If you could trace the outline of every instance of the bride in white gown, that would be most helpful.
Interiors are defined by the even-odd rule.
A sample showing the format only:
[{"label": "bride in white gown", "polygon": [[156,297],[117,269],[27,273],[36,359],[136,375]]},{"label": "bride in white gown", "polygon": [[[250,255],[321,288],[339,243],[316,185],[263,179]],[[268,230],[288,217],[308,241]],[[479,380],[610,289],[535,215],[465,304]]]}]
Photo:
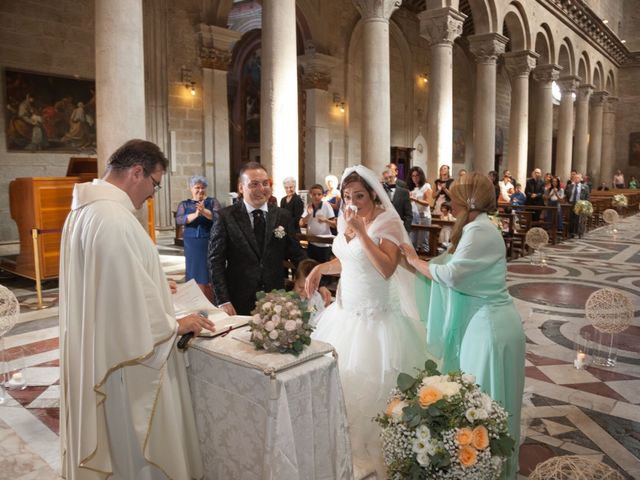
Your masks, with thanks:
[{"label": "bride in white gown", "polygon": [[415,303],[413,275],[399,265],[400,257],[399,244],[407,241],[408,237],[402,223],[389,198],[375,174],[364,166],[347,168],[342,177],[342,214],[338,220],[338,234],[333,243],[333,252],[337,258],[317,266],[307,277],[306,289],[309,294],[317,289],[321,275],[341,273],[341,277],[335,302],[320,315],[313,338],[332,344],[338,353],[338,361],[350,428],[350,436],[356,474],[364,468],[367,474],[375,469],[378,479],[386,478],[381,450],[378,425],[371,420],[384,410],[389,392],[396,384],[398,372],[413,373],[414,367],[421,368],[426,360],[426,334],[419,320]]}]

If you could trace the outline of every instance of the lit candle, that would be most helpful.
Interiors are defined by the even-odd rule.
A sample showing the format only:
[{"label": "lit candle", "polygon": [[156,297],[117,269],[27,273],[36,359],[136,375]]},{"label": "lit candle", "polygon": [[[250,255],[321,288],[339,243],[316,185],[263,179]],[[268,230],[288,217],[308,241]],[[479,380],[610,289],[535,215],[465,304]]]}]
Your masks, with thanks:
[{"label": "lit candle", "polygon": [[585,363],[586,354],[583,352],[578,352],[576,358],[574,362],[574,365],[576,369],[581,369],[584,367]]}]

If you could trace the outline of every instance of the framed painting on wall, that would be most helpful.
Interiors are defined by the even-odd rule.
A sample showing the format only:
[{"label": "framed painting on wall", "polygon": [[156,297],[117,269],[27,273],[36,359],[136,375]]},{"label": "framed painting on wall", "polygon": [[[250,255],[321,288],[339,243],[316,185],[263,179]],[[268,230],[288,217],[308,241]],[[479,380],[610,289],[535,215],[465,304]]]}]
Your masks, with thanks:
[{"label": "framed painting on wall", "polygon": [[95,81],[5,69],[4,73],[5,83],[5,124],[6,143],[8,151],[29,152],[39,151],[50,152],[71,152],[96,153]]},{"label": "framed painting on wall", "polygon": [[631,132],[629,135],[629,166],[640,166],[640,132]]}]

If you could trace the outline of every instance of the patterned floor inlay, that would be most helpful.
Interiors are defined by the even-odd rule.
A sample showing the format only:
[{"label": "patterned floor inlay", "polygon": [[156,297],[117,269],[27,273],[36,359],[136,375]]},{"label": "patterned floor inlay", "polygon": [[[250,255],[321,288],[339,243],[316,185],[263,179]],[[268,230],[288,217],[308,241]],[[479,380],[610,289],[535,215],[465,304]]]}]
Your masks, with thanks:
[{"label": "patterned floor inlay", "polygon": [[[522,318],[527,337],[526,384],[523,413],[519,479],[526,479],[539,463],[554,456],[573,454],[592,456],[620,471],[626,479],[640,479],[640,299],[640,215],[619,221],[615,239],[604,228],[590,232],[582,239],[575,239],[543,249],[549,265],[542,267],[532,265],[528,257],[508,264],[508,284]],[[55,471],[59,470],[59,377],[57,305],[41,311],[23,309],[19,322],[4,340],[7,364],[0,363],[0,371],[12,373],[22,367],[29,385],[25,390],[10,390],[4,404],[0,405],[0,478],[49,480],[57,478]],[[606,286],[618,287],[631,297],[636,310],[635,324],[616,338],[618,364],[613,368],[596,368],[591,364],[581,371],[574,368],[575,342],[578,337],[588,338],[592,349],[596,347],[596,333],[584,318],[584,303],[592,292]],[[181,250],[170,244],[171,239],[161,237],[159,249],[164,268],[170,278],[181,281],[184,275],[184,260]],[[0,283],[10,287],[22,301],[35,299],[33,282],[0,274]],[[44,296],[57,301],[57,282],[46,282]]]}]

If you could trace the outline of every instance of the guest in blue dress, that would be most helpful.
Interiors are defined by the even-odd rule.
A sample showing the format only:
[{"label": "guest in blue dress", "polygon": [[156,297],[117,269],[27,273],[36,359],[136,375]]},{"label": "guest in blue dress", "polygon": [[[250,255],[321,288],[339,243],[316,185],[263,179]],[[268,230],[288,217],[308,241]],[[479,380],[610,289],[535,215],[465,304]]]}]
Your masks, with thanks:
[{"label": "guest in blue dress", "polygon": [[178,207],[176,215],[176,223],[184,226],[184,249],[186,265],[186,281],[194,279],[208,298],[213,301],[213,291],[210,283],[207,262],[207,256],[209,237],[214,217],[222,206],[215,198],[206,196],[208,182],[204,176],[192,176],[189,181],[189,186],[192,194],[192,198],[181,202]]}]

